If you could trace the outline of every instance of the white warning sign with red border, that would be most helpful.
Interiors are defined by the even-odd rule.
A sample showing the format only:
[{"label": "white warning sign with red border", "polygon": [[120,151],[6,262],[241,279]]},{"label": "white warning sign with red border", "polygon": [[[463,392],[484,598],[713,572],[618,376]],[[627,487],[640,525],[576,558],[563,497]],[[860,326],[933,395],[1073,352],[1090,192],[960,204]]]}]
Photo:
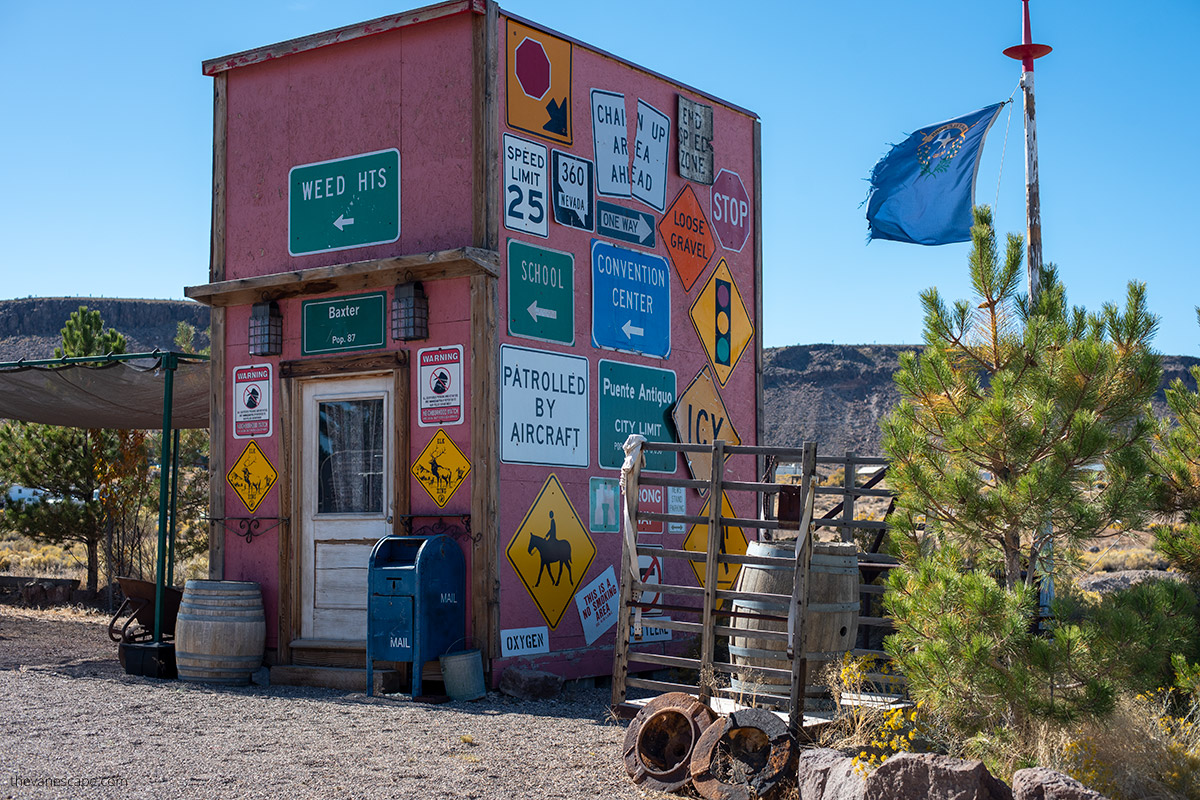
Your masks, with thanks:
[{"label": "white warning sign with red border", "polygon": [[257,438],[269,438],[272,434],[272,365],[267,363],[234,367],[233,380],[233,403],[234,437],[238,439]]},{"label": "white warning sign with red border", "polygon": [[463,423],[463,345],[453,345],[418,350],[418,383],[419,407],[418,422],[420,427],[433,427],[457,425]]}]

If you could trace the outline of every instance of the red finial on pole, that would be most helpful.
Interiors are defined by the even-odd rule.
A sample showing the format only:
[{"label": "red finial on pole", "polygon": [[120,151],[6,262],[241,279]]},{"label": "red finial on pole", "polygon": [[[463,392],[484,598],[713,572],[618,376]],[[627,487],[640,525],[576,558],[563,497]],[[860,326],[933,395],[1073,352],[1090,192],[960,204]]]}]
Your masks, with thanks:
[{"label": "red finial on pole", "polygon": [[1031,29],[1029,9],[1029,0],[1022,0],[1023,20],[1023,29],[1022,44],[1006,48],[1003,52],[1006,56],[1021,61],[1023,72],[1032,72],[1034,67],[1033,61],[1051,52],[1052,48],[1048,45],[1032,43]]}]

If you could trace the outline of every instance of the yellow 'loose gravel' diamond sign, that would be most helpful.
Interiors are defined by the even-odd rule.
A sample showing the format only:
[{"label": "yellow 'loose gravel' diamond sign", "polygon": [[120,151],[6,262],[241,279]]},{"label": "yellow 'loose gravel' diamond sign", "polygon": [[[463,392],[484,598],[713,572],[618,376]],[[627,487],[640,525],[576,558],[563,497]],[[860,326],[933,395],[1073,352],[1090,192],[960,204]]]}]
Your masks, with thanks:
[{"label": "yellow 'loose gravel' diamond sign", "polygon": [[[727,525],[724,529],[719,552],[723,554],[745,555],[748,548],[748,542],[741,528]],[[708,524],[698,524],[691,527],[683,545],[685,550],[702,553],[707,552],[708,532]],[[722,590],[733,589],[741,564],[719,564],[717,570],[717,589]],[[701,586],[705,586],[705,561],[693,562],[691,564]],[[722,517],[736,516],[727,495],[722,491]],[[699,516],[707,516],[710,512],[711,497],[703,506]]]},{"label": "yellow 'loose gravel' diamond sign", "polygon": [[278,473],[252,439],[235,462],[227,475],[227,480],[249,511],[253,513],[276,481]]},{"label": "yellow 'loose gravel' diamond sign", "polygon": [[411,472],[440,508],[444,508],[446,504],[470,471],[470,465],[468,461],[452,440],[442,429],[438,430],[428,444],[414,462]]},{"label": "yellow 'loose gravel' diamond sign", "polygon": [[556,629],[564,612],[584,578],[597,550],[594,544],[556,476],[551,473],[515,534],[506,551],[508,560],[530,594],[550,628]]},{"label": "yellow 'loose gravel' diamond sign", "polygon": [[724,258],[722,258],[704,288],[697,297],[690,310],[690,314],[693,324],[721,386],[725,386],[729,376],[754,334],[754,326]]}]

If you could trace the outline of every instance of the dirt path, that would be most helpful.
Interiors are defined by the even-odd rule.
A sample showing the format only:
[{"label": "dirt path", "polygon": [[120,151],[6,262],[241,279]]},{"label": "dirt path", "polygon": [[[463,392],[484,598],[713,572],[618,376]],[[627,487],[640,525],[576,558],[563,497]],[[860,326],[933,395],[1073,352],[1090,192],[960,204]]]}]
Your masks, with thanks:
[{"label": "dirt path", "polygon": [[607,717],[607,690],[575,688],[553,701],[530,703],[495,694],[476,702],[429,706],[412,703],[400,696],[369,698],[361,694],[281,686],[214,689],[199,685],[126,676],[116,660],[116,646],[107,639],[104,616],[74,612],[42,612],[0,606],[0,797],[9,798],[384,798],[641,798],[624,774],[619,750],[626,726]]}]

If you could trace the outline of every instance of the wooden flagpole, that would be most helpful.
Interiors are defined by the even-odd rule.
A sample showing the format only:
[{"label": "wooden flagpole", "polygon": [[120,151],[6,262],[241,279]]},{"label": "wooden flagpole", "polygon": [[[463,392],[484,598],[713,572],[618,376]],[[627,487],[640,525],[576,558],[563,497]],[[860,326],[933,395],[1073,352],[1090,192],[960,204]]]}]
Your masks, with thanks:
[{"label": "wooden flagpole", "polygon": [[[1040,290],[1040,273],[1043,266],[1041,232],[1035,101],[1034,96],[1034,60],[1051,52],[1052,48],[1048,45],[1032,43],[1029,0],[1022,0],[1022,43],[1005,49],[1003,54],[1022,62],[1021,86],[1023,90],[1027,229],[1027,273],[1029,302],[1031,310],[1036,304]],[[1039,533],[1043,540],[1042,548],[1031,549],[1046,570],[1039,587],[1039,605],[1043,616],[1048,615],[1050,603],[1054,596],[1053,576],[1049,569],[1053,558],[1053,535],[1052,524],[1048,518]],[[1030,571],[1037,566],[1031,559]]]},{"label": "wooden flagpole", "polygon": [[1005,49],[1003,54],[1022,62],[1022,72],[1021,86],[1023,90],[1027,227],[1027,262],[1028,288],[1031,308],[1036,302],[1040,288],[1040,271],[1042,267],[1042,253],[1035,102],[1034,97],[1034,60],[1051,52],[1051,46],[1032,43],[1029,7],[1029,0],[1022,0],[1023,24],[1022,44]]}]

